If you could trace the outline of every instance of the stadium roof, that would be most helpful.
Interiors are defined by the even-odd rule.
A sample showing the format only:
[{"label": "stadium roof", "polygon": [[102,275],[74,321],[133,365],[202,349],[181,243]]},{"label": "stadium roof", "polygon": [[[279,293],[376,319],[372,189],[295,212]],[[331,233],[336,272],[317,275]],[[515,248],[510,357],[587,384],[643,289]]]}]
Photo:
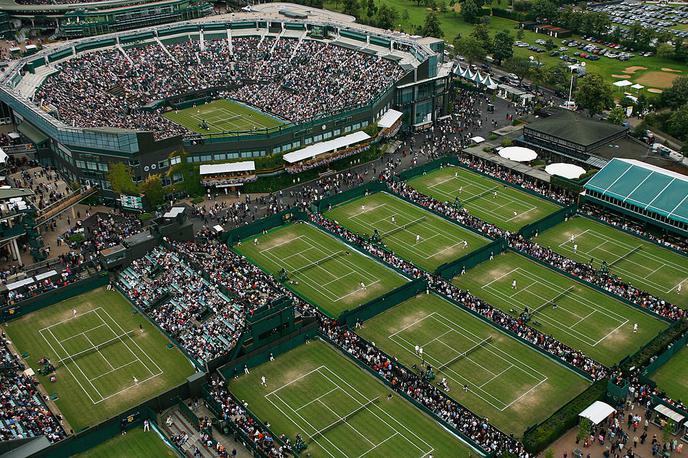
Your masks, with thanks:
[{"label": "stadium roof", "polygon": [[200,167],[200,175],[204,175],[224,173],[251,171],[255,170],[255,161],[241,161],[243,162],[238,162],[218,164],[202,165]]},{"label": "stadium roof", "polygon": [[632,159],[614,158],[585,184],[585,189],[593,191],[649,212],[653,212],[670,219],[688,224],[688,177],[656,166]]},{"label": "stadium roof", "polygon": [[381,128],[387,128],[391,127],[402,117],[403,113],[393,109],[388,109],[383,115],[376,125]]},{"label": "stadium roof", "polygon": [[576,114],[568,110],[558,110],[554,115],[527,124],[526,129],[560,138],[580,145],[587,146],[592,145],[628,129],[626,127],[614,125],[610,123],[596,120]]},{"label": "stadium roof", "polygon": [[347,147],[366,140],[370,138],[370,136],[364,132],[360,131],[331,140],[317,143],[316,143],[307,147],[284,155],[283,157],[286,162],[291,163],[295,163],[303,160],[312,158],[322,154],[334,151],[341,148]]}]

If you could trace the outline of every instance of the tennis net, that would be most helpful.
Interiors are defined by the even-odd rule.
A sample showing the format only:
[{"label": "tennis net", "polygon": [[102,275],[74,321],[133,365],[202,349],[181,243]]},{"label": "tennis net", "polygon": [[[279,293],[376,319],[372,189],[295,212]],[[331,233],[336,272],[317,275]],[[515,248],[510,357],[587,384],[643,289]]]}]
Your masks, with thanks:
[{"label": "tennis net", "polygon": [[122,339],[127,337],[131,337],[135,332],[133,329],[125,333],[114,337],[103,342],[68,356],[57,361],[57,365],[63,365],[67,362],[72,362],[76,359],[101,350],[106,347],[122,341]]},{"label": "tennis net", "polygon": [[486,195],[498,189],[499,187],[500,186],[495,186],[480,193],[473,196],[467,198],[462,200],[464,203],[473,201],[485,196]]},{"label": "tennis net", "polygon": [[381,234],[381,238],[383,238],[394,234],[402,231],[425,220],[427,216],[423,216],[415,220],[413,220],[400,226],[398,226],[388,231]]},{"label": "tennis net", "polygon": [[338,425],[348,421],[355,415],[365,410],[379,399],[379,396],[369,400],[355,409],[351,412],[344,416],[343,416],[319,430],[314,433],[310,435],[311,439],[315,439],[316,437],[321,436],[329,431]]},{"label": "tennis net", "polygon": [[492,340],[492,336],[488,336],[488,337],[474,345],[464,352],[460,353],[448,361],[440,365],[437,370],[441,370],[458,361],[464,358],[472,353],[478,349],[483,347]]},{"label": "tennis net", "polygon": [[293,270],[287,273],[292,275],[296,275],[304,272],[320,265],[328,261],[343,255],[347,252],[345,250],[341,250],[330,254],[322,258],[312,262],[306,265]]},{"label": "tennis net", "polygon": [[557,305],[557,302],[565,296],[569,294],[574,288],[574,286],[570,286],[570,287],[560,293],[552,299],[547,301],[540,305],[535,309],[531,312],[531,316],[535,314],[540,311],[547,306],[552,305],[552,306]]},{"label": "tennis net", "polygon": [[629,257],[633,254],[640,250],[643,247],[639,245],[634,248],[625,254],[619,257],[615,260],[610,263],[608,267],[611,267],[617,264],[623,260]]}]

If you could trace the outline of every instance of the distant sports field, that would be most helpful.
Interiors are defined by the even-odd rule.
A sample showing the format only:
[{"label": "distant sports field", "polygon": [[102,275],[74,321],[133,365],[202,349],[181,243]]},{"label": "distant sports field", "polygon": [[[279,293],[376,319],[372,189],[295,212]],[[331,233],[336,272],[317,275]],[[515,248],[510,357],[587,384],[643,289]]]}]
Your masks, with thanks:
[{"label": "distant sports field", "polygon": [[688,385],[686,382],[688,379],[688,347],[684,347],[681,350],[674,354],[668,362],[662,366],[651,376],[652,380],[656,382],[659,388],[665,391],[672,399],[684,400],[688,399]]},{"label": "distant sports field", "polygon": [[439,200],[451,203],[458,197],[462,206],[473,215],[506,230],[516,231],[525,225],[534,222],[559,209],[559,206],[549,201],[511,187],[478,173],[473,172],[457,166],[447,166],[413,178],[407,183],[420,192]]},{"label": "distant sports field", "polygon": [[270,231],[266,234],[258,236],[256,245],[253,237],[245,240],[235,249],[256,264],[279,278],[281,269],[285,269],[288,277],[287,286],[291,288],[330,315],[336,317],[345,310],[351,310],[402,285],[408,281],[395,271],[353,249],[340,240],[307,223],[293,223]]},{"label": "distant sports field", "polygon": [[[471,450],[436,422],[328,344],[315,340],[279,356],[275,360],[250,369],[250,374],[229,381],[229,389],[240,399],[246,401],[250,410],[265,422],[269,422],[275,434],[286,434],[293,444],[296,434],[300,434],[308,446],[300,456],[343,458],[378,457],[384,458],[425,457],[468,457]],[[266,378],[266,387],[260,385],[262,375]]]},{"label": "distant sports field", "polygon": [[[51,397],[56,397],[56,404],[75,431],[94,425],[146,400],[151,397],[184,382],[188,376],[194,373],[194,368],[178,349],[167,347],[169,340],[143,316],[133,313],[133,307],[120,293],[100,288],[37,311],[6,324],[4,329],[20,353],[25,354],[25,358]],[[56,382],[50,382],[48,378],[38,374],[42,366],[38,361],[47,356],[56,368]]]},{"label": "distant sports field", "polygon": [[[422,366],[421,358],[415,351],[416,344],[423,348],[422,359],[433,368],[437,376],[435,383],[446,377],[450,390],[448,394],[477,414],[488,417],[496,427],[520,437],[528,426],[540,422],[587,387],[589,382],[574,372],[459,308],[455,305],[434,294],[420,294],[369,320],[357,332],[391,355],[397,356],[407,367]],[[463,386],[468,385],[468,391],[464,391]]]},{"label": "distant sports field", "polygon": [[[582,350],[589,356],[608,366],[618,363],[622,358],[634,352],[669,325],[665,322],[607,295],[515,253],[511,252],[497,256],[494,260],[485,262],[470,270],[464,275],[455,277],[454,284],[469,291],[494,306],[518,317],[527,307],[532,315],[530,324],[542,331],[553,336],[574,348]],[[633,331],[634,324],[638,324],[637,332]]]},{"label": "distant sports field", "polygon": [[177,453],[170,448],[153,429],[145,433],[142,426],[128,431],[126,435],[119,435],[85,452],[75,455],[77,458],[120,458],[143,457],[155,458],[170,457],[178,457]]},{"label": "distant sports field", "polygon": [[593,265],[598,269],[604,260],[608,265],[611,272],[617,275],[632,285],[673,303],[685,307],[688,303],[688,257],[604,224],[582,216],[578,216],[560,224],[540,234],[536,240],[540,244],[574,260],[586,263],[593,259]]},{"label": "distant sports field", "polygon": [[[165,112],[165,117],[191,131],[204,134],[208,134],[228,132],[242,132],[249,133],[254,130],[270,129],[285,124],[286,122],[251,107],[232,100],[220,99],[208,103],[176,111]],[[205,121],[209,129],[205,129],[202,124]]]},{"label": "distant sports field", "polygon": [[370,236],[377,229],[384,244],[397,254],[424,269],[431,272],[444,263],[457,259],[488,243],[488,239],[417,206],[385,192],[378,192],[346,203],[326,212],[325,216],[336,221],[354,232]]}]

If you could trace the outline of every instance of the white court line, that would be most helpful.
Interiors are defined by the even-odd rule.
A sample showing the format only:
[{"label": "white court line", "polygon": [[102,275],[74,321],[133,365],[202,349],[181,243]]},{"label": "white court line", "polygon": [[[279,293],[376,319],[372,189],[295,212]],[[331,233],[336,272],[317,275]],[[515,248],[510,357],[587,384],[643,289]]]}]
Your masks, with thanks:
[{"label": "white court line", "polygon": [[300,239],[306,235],[300,235],[295,237],[294,237],[284,241],[280,242],[262,250],[259,250],[260,255],[261,254],[265,252],[281,246],[292,242]]}]

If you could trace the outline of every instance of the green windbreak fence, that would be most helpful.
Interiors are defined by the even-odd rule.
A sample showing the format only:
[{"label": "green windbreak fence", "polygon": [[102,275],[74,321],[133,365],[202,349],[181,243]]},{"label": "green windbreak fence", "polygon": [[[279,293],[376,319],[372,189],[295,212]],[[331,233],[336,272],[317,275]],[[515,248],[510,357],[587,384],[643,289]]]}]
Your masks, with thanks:
[{"label": "green windbreak fence", "polygon": [[232,246],[239,241],[248,237],[279,226],[291,221],[306,220],[307,216],[304,212],[292,209],[288,209],[279,213],[260,219],[253,223],[236,228],[222,235],[222,240]]},{"label": "green windbreak fence", "polygon": [[607,397],[611,400],[613,400],[618,403],[622,402],[626,399],[629,394],[629,384],[625,379],[622,381],[623,385],[617,385],[614,381],[610,379],[607,384]]},{"label": "green windbreak fence", "polygon": [[338,321],[349,326],[353,326],[358,320],[364,321],[377,315],[390,308],[427,290],[427,282],[423,279],[417,279],[399,287],[352,310],[343,312],[340,316]]},{"label": "green windbreak fence", "polygon": [[643,375],[649,378],[653,374],[662,366],[668,362],[674,355],[685,347],[688,343],[688,334],[685,334],[677,340],[664,352],[657,356],[643,371]]},{"label": "green windbreak fence", "polygon": [[100,272],[95,275],[68,285],[49,291],[37,296],[24,300],[12,305],[8,305],[0,308],[0,321],[5,322],[33,312],[56,303],[84,293],[108,284],[109,278],[107,272]]},{"label": "green windbreak fence", "polygon": [[519,230],[520,234],[527,238],[531,238],[534,234],[542,232],[549,229],[575,215],[578,208],[576,204],[572,204],[542,218],[542,219],[526,225]]},{"label": "green windbreak fence", "polygon": [[385,190],[387,189],[387,184],[377,181],[375,181],[370,183],[362,185],[344,192],[319,200],[315,205],[314,211],[321,212],[326,210],[331,206],[333,207],[341,203],[363,196],[367,194]]},{"label": "green windbreak fence", "polygon": [[509,248],[506,239],[500,238],[454,261],[443,264],[436,269],[435,274],[440,276],[446,280],[450,280],[463,271],[464,269],[467,270],[495,256]]},{"label": "green windbreak fence", "polygon": [[450,156],[445,156],[427,163],[404,171],[398,174],[399,180],[404,181],[408,180],[419,175],[429,172],[439,167],[446,165],[459,165],[459,161],[457,156],[452,155]]}]

